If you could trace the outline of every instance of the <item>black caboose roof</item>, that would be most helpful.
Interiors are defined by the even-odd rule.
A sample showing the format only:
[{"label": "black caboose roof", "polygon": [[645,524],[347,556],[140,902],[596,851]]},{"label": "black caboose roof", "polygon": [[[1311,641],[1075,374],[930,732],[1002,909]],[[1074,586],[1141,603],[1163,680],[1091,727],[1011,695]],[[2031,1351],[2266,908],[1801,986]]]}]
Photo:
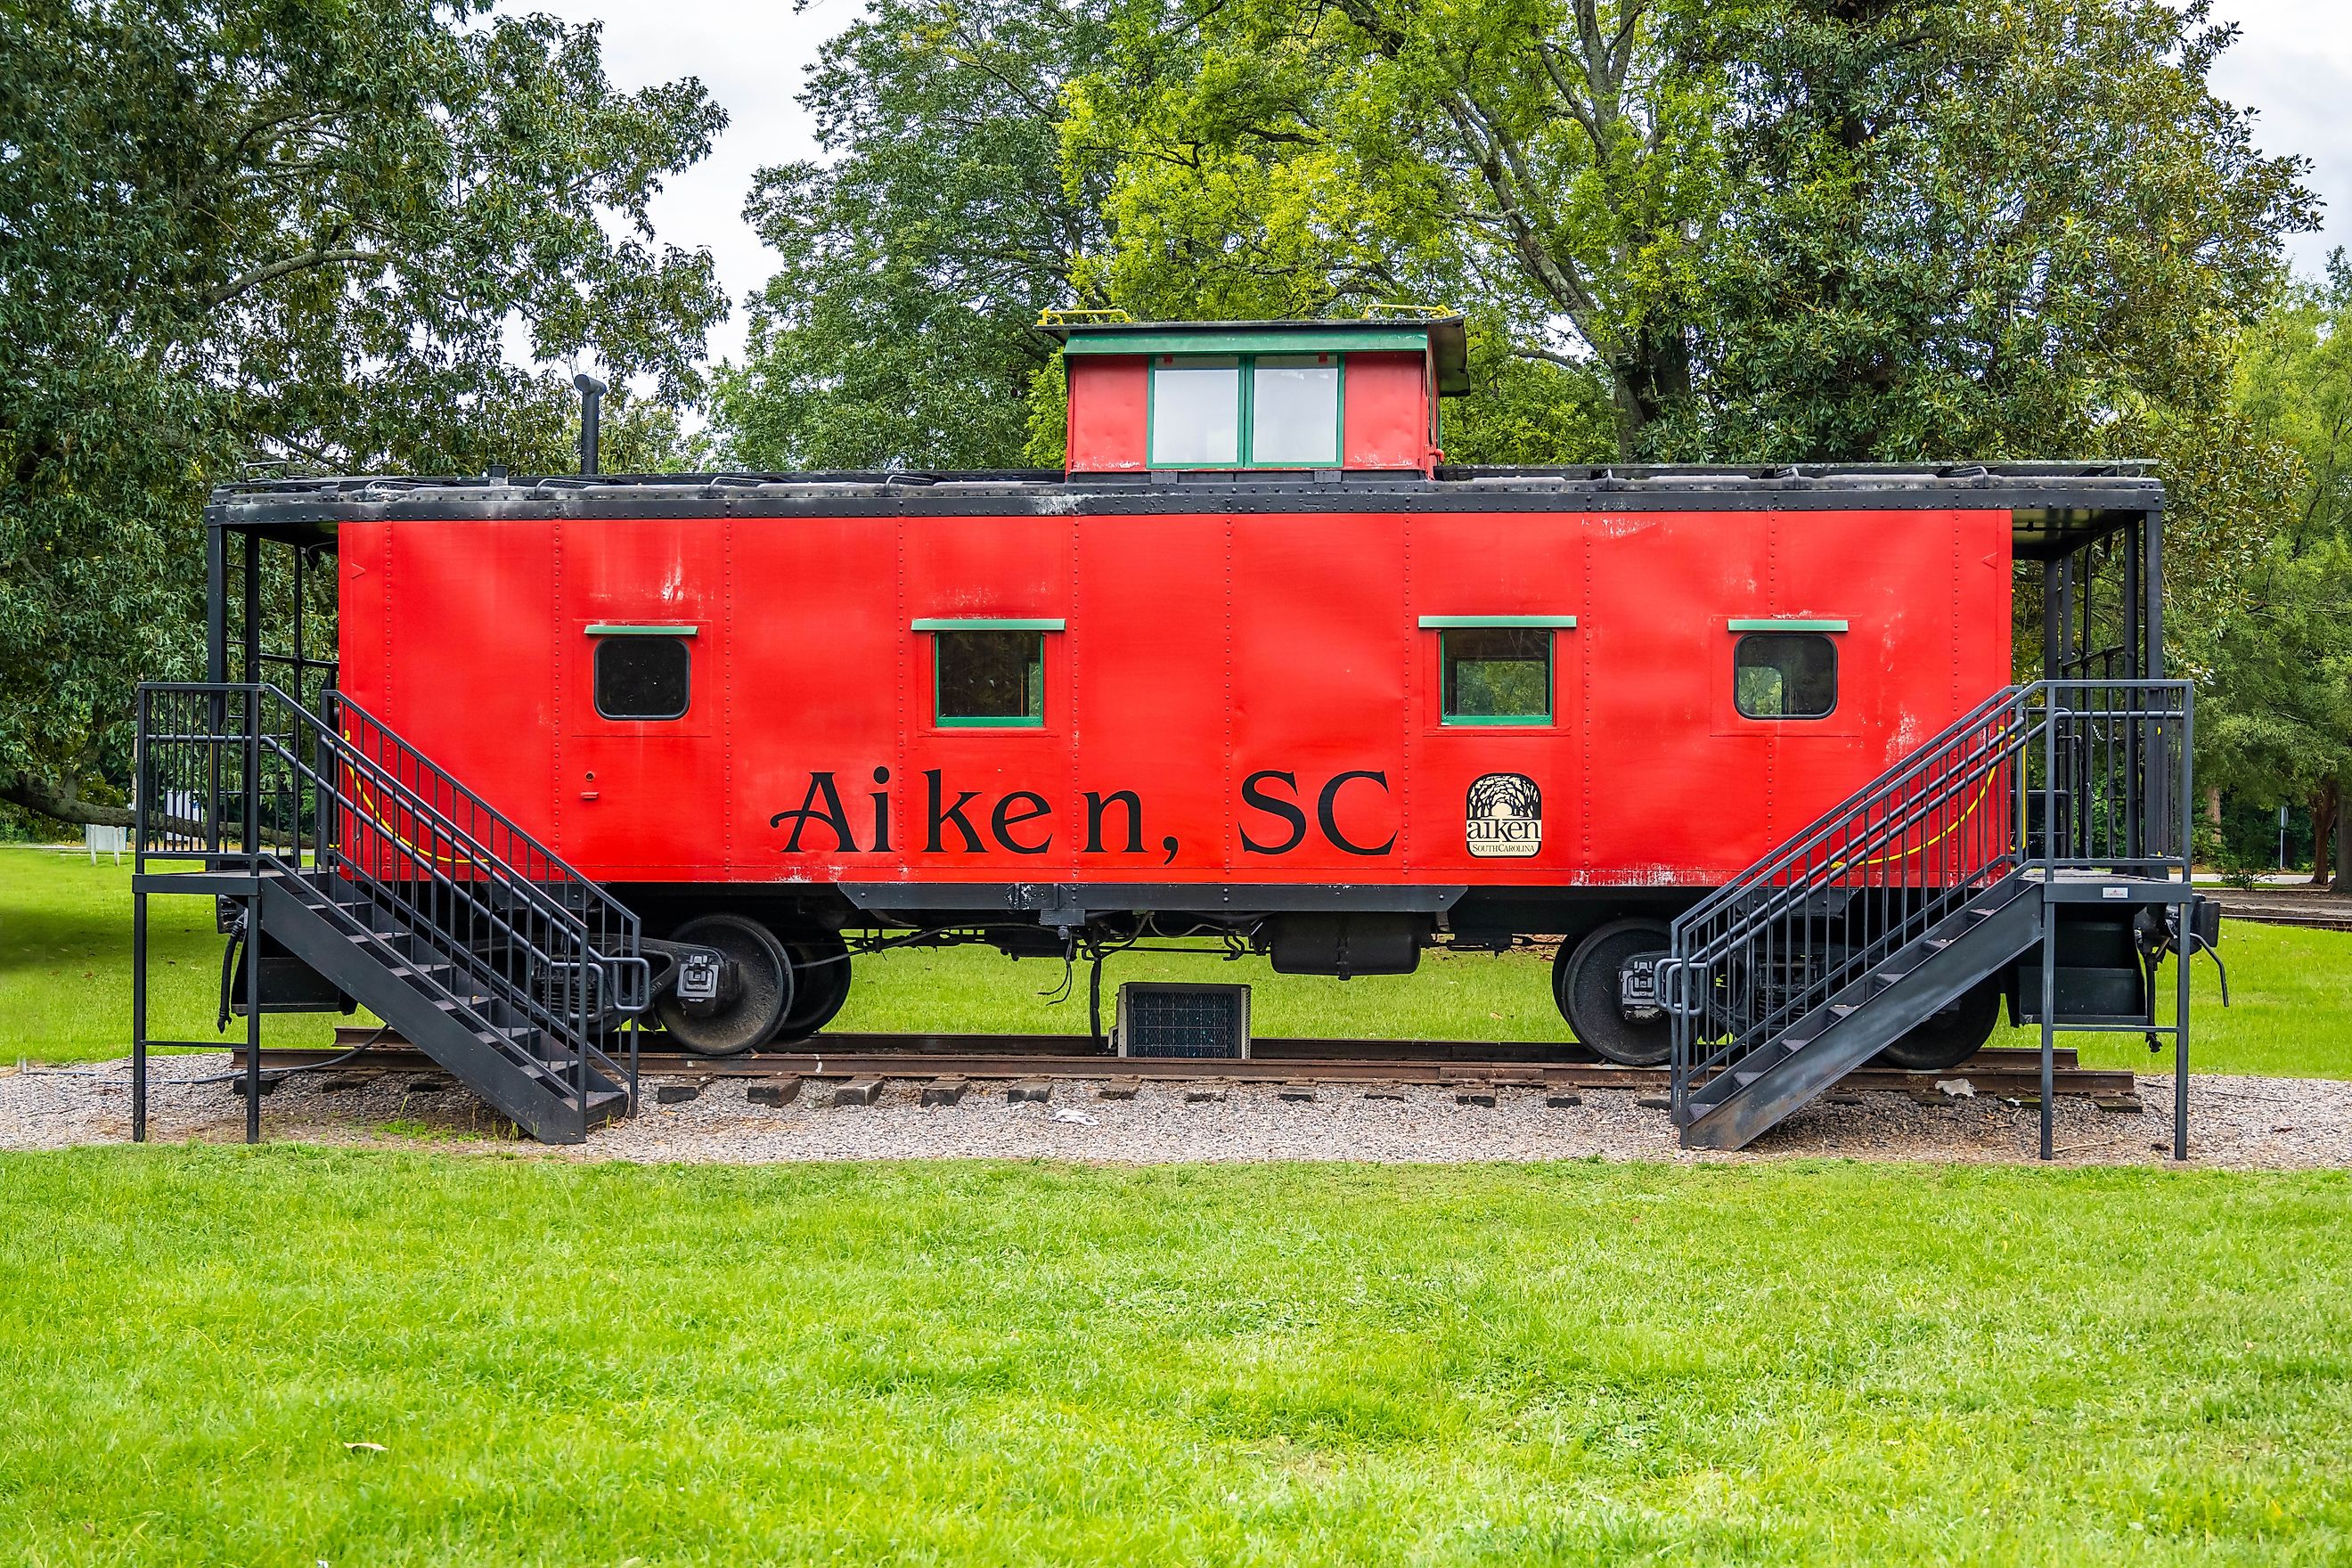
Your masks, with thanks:
[{"label": "black caboose roof", "polygon": [[208,525],[307,544],[330,543],[341,521],[391,519],[497,521],[559,517],[798,517],[860,515],[1141,515],[1219,510],[1247,513],[1291,512],[1573,510],[1597,512],[2005,510],[2014,514],[2013,544],[2020,558],[2053,560],[2163,509],[2164,489],[2146,461],[1922,465],[1808,464],[1766,467],[1618,465],[1548,468],[1441,467],[1435,475],[1171,471],[1067,478],[1058,470],[768,472],[525,477],[335,477],[247,481],[217,487],[205,511]]}]

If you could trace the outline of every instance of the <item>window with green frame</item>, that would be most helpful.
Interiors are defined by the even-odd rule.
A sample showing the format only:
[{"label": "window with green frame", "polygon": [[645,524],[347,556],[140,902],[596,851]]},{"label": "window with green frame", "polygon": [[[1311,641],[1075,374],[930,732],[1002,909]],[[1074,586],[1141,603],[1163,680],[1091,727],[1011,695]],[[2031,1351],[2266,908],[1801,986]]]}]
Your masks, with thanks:
[{"label": "window with green frame", "polygon": [[1045,631],[1062,629],[1059,622],[1025,621],[980,622],[917,622],[915,629],[933,636],[934,720],[940,727],[1042,727],[1044,721]]},{"label": "window with green frame", "polygon": [[1538,726],[1552,723],[1552,668],[1553,629],[1547,626],[1470,625],[1440,629],[1441,723],[1451,726]]},{"label": "window with green frame", "polygon": [[1148,464],[1155,468],[1214,467],[1314,468],[1339,465],[1344,390],[1343,360],[1338,353],[1210,357],[1162,355],[1152,361],[1148,411]]}]

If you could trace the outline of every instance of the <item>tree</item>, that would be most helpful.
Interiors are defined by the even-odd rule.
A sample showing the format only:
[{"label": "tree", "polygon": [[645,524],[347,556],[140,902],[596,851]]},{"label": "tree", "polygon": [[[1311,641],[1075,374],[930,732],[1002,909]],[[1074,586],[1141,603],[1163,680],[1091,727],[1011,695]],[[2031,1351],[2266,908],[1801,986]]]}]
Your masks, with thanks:
[{"label": "tree", "polygon": [[[692,397],[706,329],[724,312],[709,255],[656,246],[646,210],[663,176],[704,156],[724,117],[692,79],[622,94],[603,75],[596,28],[487,13],[487,0],[19,0],[0,23],[0,797],[68,821],[127,822],[114,802],[136,680],[194,674],[202,593],[197,511],[206,487],[254,460],[341,471],[569,468],[569,376],[509,364],[505,334],[518,322],[541,363],[594,356],[615,384],[636,377],[658,402]],[[617,425],[658,445],[662,422],[622,406]]]},{"label": "tree", "polygon": [[1729,77],[1720,124],[1725,198],[1706,253],[1691,339],[1697,394],[1659,436],[1664,449],[1763,461],[1811,458],[1949,459],[2147,455],[2165,411],[2224,406],[2238,337],[2273,300],[2284,275],[2279,237],[2315,222],[2298,160],[2258,153],[2247,112],[2215,98],[2206,78],[2235,30],[2209,24],[2206,0],[2179,9],[2156,0],[1788,0],[1724,12],[1713,45]]},{"label": "tree", "polygon": [[1114,301],[1155,316],[1181,300],[1206,316],[1312,313],[1393,299],[1463,302],[1486,337],[1561,373],[1534,382],[1561,395],[1570,417],[1596,377],[1616,410],[1617,456],[1637,455],[1644,427],[1688,395],[1692,270],[1722,202],[1716,127],[1723,73],[1695,49],[1701,7],[1685,0],[1479,0],[1436,8],[1404,0],[1247,0],[1194,7],[1141,4],[1122,21],[1120,51],[1074,88],[1065,160],[1107,183],[1114,248],[1090,269]]},{"label": "tree", "polygon": [[1519,354],[1604,374],[1618,416],[1619,457],[1746,461],[2123,454],[2153,410],[2221,400],[2232,342],[2276,289],[2282,236],[2314,221],[2296,161],[2256,154],[2245,114],[2212,96],[2205,77],[2232,33],[2157,0],[1486,0],[1433,8],[1404,0],[1243,0],[1187,10],[1139,1],[1120,53],[1076,87],[1065,158],[1108,171],[1113,252],[1091,266],[1114,300],[1150,315],[1166,299],[1317,308],[1389,291],[1472,300]]},{"label": "tree", "polygon": [[2328,840],[2352,841],[2340,820],[2352,802],[2352,268],[2340,250],[2331,259],[2326,284],[2293,289],[2251,337],[2234,390],[2236,409],[2254,438],[2289,450],[2296,463],[2273,514],[2280,521],[2252,572],[2243,612],[2215,627],[2208,660],[2212,673],[2200,695],[2200,729],[2203,773],[2229,793],[2268,802],[2299,798],[2311,802],[2318,838],[2314,880],[2327,880]]},{"label": "tree", "polygon": [[1052,362],[1054,344],[1033,329],[1044,308],[1103,302],[1072,279],[1105,235],[1097,193],[1085,182],[1066,183],[1057,157],[1062,85],[1100,52],[1105,23],[1085,0],[884,0],[827,44],[803,95],[830,160],[762,169],[744,213],[782,260],[754,300],[747,363],[720,372],[717,411],[723,460],[745,468],[1017,466],[1024,458],[1030,384]]}]

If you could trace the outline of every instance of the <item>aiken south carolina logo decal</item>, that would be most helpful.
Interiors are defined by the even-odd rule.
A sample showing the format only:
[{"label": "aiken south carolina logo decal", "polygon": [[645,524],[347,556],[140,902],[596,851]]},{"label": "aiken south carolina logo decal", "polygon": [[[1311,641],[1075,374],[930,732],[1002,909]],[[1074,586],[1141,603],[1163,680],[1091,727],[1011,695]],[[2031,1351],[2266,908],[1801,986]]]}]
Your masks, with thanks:
[{"label": "aiken south carolina logo decal", "polygon": [[1529,858],[1539,853],[1542,833],[1541,792],[1534,781],[1520,773],[1500,773],[1479,776],[1468,788],[1465,805],[1465,835],[1468,852],[1477,858]]}]

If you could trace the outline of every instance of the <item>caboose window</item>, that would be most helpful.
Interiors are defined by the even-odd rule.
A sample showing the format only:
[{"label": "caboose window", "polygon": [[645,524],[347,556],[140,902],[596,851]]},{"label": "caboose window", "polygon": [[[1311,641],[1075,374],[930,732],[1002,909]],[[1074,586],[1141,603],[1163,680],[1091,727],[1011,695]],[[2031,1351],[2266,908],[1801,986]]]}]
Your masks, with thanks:
[{"label": "caboose window", "polygon": [[1154,468],[1316,468],[1339,465],[1343,383],[1341,355],[1326,353],[1210,358],[1162,355],[1151,362],[1148,422],[1148,464]]},{"label": "caboose window", "polygon": [[1442,722],[1450,725],[1541,725],[1551,721],[1552,681],[1552,631],[1521,626],[1480,626],[1442,630],[1440,634],[1442,677]]},{"label": "caboose window", "polygon": [[1251,464],[1261,466],[1330,466],[1339,459],[1340,377],[1335,355],[1259,357],[1252,362],[1249,420]]},{"label": "caboose window", "polygon": [[934,634],[936,721],[943,727],[1037,727],[1044,722],[1044,638],[1042,629],[942,630]]},{"label": "caboose window", "polygon": [[1231,466],[1241,462],[1241,412],[1242,368],[1235,362],[1162,361],[1153,363],[1150,390],[1149,462],[1154,466]]},{"label": "caboose window", "polygon": [[1810,632],[1767,632],[1741,636],[1735,648],[1735,705],[1741,715],[1753,719],[1818,719],[1831,714],[1837,703],[1837,653],[1831,637]]},{"label": "caboose window", "polygon": [[593,658],[593,698],[598,715],[610,720],[673,720],[688,712],[690,695],[690,658],[687,640],[676,635],[645,635],[634,629],[601,635],[597,635]]}]

